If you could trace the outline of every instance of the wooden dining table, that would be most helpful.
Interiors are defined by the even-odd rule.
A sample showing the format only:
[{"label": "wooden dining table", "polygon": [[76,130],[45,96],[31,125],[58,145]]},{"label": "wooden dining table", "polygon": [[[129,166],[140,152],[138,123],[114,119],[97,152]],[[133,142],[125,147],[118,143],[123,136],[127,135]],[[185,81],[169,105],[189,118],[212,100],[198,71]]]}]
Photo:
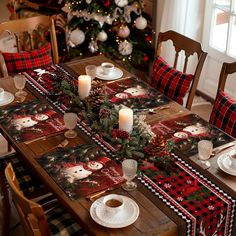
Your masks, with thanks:
[{"label": "wooden dining table", "polygon": [[[138,204],[140,211],[139,217],[133,224],[123,228],[110,228],[99,225],[90,217],[90,208],[95,199],[87,197],[82,197],[76,200],[71,200],[60,187],[49,175],[35,159],[40,156],[55,148],[65,140],[64,133],[50,134],[40,139],[33,140],[29,142],[16,142],[9,132],[2,126],[0,126],[3,134],[11,145],[26,163],[66,208],[73,216],[76,221],[83,226],[86,232],[90,235],[159,235],[163,236],[178,235],[187,235],[186,230],[186,222],[182,219],[173,213],[173,211],[167,206],[151,191],[137,180],[135,180],[138,186],[136,190],[129,192],[125,191],[120,187],[107,191],[102,194],[115,193],[121,194],[132,198]],[[220,186],[225,189],[236,199],[236,177],[227,174],[219,170],[217,163],[218,155],[210,159],[211,167],[205,170],[201,167],[196,154],[190,157],[178,150],[175,152],[200,172],[212,179]],[[99,65],[105,61],[111,62],[123,71],[122,79],[132,77],[134,75],[102,55],[69,62],[64,65],[71,74],[77,76],[85,73],[85,66],[89,64]],[[172,118],[174,119],[186,115],[193,113],[172,100],[166,109],[159,109],[158,113],[154,114],[149,112],[145,112],[147,123],[160,122]],[[78,137],[69,140],[67,147],[74,147],[80,144],[92,144],[95,142],[82,131],[78,129]],[[28,93],[25,102],[36,99],[36,98],[46,102],[45,97],[32,87],[27,85],[26,89]],[[0,78],[0,87],[14,94],[16,91],[12,78]],[[21,104],[17,97],[11,104]],[[6,108],[10,105],[7,105],[0,108],[1,109]]]}]

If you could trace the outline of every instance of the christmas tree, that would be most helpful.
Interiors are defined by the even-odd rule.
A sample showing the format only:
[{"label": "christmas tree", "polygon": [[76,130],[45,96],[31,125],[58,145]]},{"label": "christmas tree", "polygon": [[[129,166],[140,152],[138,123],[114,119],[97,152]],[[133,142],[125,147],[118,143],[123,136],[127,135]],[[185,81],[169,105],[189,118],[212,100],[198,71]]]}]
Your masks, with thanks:
[{"label": "christmas tree", "polygon": [[65,8],[68,14],[68,23],[69,35],[68,39],[70,47],[69,53],[74,56],[80,56],[82,57],[94,55],[101,53],[112,59],[117,59],[122,61],[127,65],[131,65],[134,67],[145,70],[147,69],[150,62],[153,59],[154,51],[152,43],[153,35],[153,31],[148,25],[148,21],[151,17],[143,11],[142,0],[66,0],[66,6]]}]

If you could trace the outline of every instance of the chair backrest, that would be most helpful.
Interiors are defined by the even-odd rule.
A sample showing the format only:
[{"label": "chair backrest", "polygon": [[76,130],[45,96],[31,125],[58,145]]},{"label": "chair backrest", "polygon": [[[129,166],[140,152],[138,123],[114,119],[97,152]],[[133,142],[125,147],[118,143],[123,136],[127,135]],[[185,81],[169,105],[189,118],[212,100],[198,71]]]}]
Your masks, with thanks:
[{"label": "chair backrest", "polygon": [[190,88],[188,97],[187,99],[186,108],[191,109],[191,107],[193,100],[197,87],[201,71],[202,71],[203,65],[207,55],[207,53],[203,51],[200,43],[196,41],[174,31],[168,31],[166,32],[160,32],[158,36],[157,47],[157,56],[161,55],[161,51],[162,43],[171,40],[175,49],[175,56],[174,63],[173,67],[176,68],[178,63],[179,55],[180,51],[184,51],[185,56],[183,70],[181,71],[185,74],[187,69],[189,58],[189,57],[195,54],[196,52],[198,60],[193,76],[193,80]]},{"label": "chair backrest", "polygon": [[4,176],[4,169],[1,163],[0,164],[0,192],[1,210],[1,214],[0,231],[0,235],[3,236],[8,236],[9,234],[10,216],[9,211],[10,213],[10,206],[9,201],[8,190],[6,184],[6,180]]},{"label": "chair backrest", "polygon": [[26,198],[21,191],[19,185],[18,181],[16,178],[15,173],[11,164],[10,162],[5,169],[5,175],[10,187],[12,195],[12,198],[20,218],[22,225],[24,231],[27,236],[33,236],[31,235],[40,236],[46,236],[50,235],[50,233],[47,222],[45,214],[43,208],[38,204]]},{"label": "chair backrest", "polygon": [[236,62],[230,63],[228,63],[224,62],[222,66],[222,68],[220,74],[218,85],[217,94],[218,94],[220,90],[224,91],[226,82],[228,75],[232,74],[236,72]]},{"label": "chair backrest", "polygon": [[[7,31],[8,32],[10,32],[15,35],[16,39],[17,48],[19,52],[22,50],[22,45],[26,42],[22,42],[22,33],[26,32],[29,36],[30,42],[29,49],[31,50],[35,49],[34,46],[35,48],[33,33],[38,30],[38,28],[43,26],[45,29],[49,29],[50,33],[51,44],[52,50],[52,56],[54,64],[59,62],[58,49],[54,21],[53,17],[43,15],[39,15],[41,16],[38,16],[27,18],[18,19],[0,23],[0,35]],[[3,75],[3,70],[2,73]]]},{"label": "chair backrest", "polygon": [[217,92],[216,97],[209,121],[211,123],[217,127],[235,138],[236,138],[236,104],[235,100],[231,98],[228,94],[224,92],[226,81],[228,77],[228,75],[235,73],[236,73],[236,62],[230,63],[228,63],[224,62],[222,66],[219,79]]}]

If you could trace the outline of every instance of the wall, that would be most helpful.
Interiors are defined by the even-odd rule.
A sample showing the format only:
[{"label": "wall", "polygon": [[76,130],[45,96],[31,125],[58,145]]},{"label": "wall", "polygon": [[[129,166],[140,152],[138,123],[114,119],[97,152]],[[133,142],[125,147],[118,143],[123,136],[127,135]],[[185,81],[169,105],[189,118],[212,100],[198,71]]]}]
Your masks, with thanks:
[{"label": "wall", "polygon": [[9,12],[6,6],[9,0],[0,0],[0,22],[6,21],[9,20],[10,13]]}]

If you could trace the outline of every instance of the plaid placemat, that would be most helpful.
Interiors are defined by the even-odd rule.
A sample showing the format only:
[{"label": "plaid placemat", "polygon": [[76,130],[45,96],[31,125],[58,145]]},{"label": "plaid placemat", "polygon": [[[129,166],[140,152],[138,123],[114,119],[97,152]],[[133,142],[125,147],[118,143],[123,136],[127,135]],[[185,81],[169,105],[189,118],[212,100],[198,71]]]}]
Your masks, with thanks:
[{"label": "plaid placemat", "polygon": [[158,170],[158,168],[149,163],[145,163],[141,168],[143,176],[137,178],[171,209],[171,210],[185,221],[187,226],[187,234],[192,236],[197,235],[205,236],[206,235],[232,235],[234,217],[235,215],[236,199],[232,198],[232,196],[213,183],[212,181],[205,177],[178,156],[174,154],[170,157],[173,159],[174,165],[174,172],[168,176],[164,175],[162,171]]}]

